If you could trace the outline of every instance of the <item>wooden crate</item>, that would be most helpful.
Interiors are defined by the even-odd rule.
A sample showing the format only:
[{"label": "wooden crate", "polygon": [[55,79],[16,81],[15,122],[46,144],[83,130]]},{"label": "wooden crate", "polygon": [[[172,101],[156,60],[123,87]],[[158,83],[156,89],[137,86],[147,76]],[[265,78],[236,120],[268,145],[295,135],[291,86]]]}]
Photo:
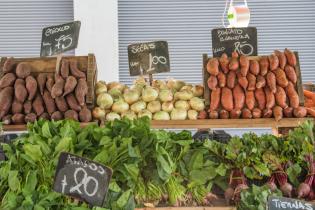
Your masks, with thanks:
[{"label": "wooden crate", "polygon": [[[206,66],[209,59],[211,59],[207,54],[203,54],[203,81],[205,89],[204,94],[205,101],[206,105],[209,105],[210,103],[210,91],[207,84],[207,81],[210,76],[210,75],[207,71]],[[296,89],[299,96],[300,104],[302,106],[304,105],[304,101],[303,86],[301,72],[300,67],[299,56],[297,52],[294,52],[296,56],[297,60],[297,64],[295,67],[296,72],[298,81],[297,79]],[[259,59],[263,56],[249,56],[249,60],[261,60]]]},{"label": "wooden crate", "polygon": [[[61,59],[66,59],[70,61],[76,60],[78,64],[79,69],[86,72],[87,78],[88,89],[88,93],[86,97],[86,103],[89,107],[93,107],[95,99],[94,88],[97,81],[97,69],[96,60],[94,54],[90,54],[87,56],[65,56]],[[35,58],[13,58],[17,62],[25,62],[29,64],[32,68],[32,75],[36,76],[40,73],[54,74],[56,70],[57,57],[37,57]],[[2,77],[3,73],[2,69],[5,62],[7,58],[3,56],[0,61],[0,77]]]}]

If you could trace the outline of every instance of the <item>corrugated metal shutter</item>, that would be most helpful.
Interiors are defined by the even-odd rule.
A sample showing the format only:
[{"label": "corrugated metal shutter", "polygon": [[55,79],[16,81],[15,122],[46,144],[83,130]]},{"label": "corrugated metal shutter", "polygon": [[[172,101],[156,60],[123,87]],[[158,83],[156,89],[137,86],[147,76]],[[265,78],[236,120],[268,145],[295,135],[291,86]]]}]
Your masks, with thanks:
[{"label": "corrugated metal shutter", "polygon": [[[120,69],[119,74],[121,82],[130,84],[132,79],[129,75],[128,67],[127,46],[132,43],[156,40],[167,40],[169,44],[170,57],[171,63],[171,72],[160,74],[154,78],[161,78],[172,77],[194,83],[200,83],[202,80],[202,54],[207,53],[211,54],[211,29],[221,26],[221,17],[224,10],[225,1],[221,0],[122,0],[118,0],[119,24],[119,59]],[[258,28],[259,55],[269,54],[275,49],[283,49],[286,47],[299,51],[302,72],[303,82],[315,82],[315,12],[315,0],[247,0],[251,11],[251,20],[250,25]]]},{"label": "corrugated metal shutter", "polygon": [[52,25],[60,24],[73,21],[74,17],[73,12],[73,0],[0,0],[0,56],[12,56],[19,57],[40,56],[40,48],[42,28]]}]

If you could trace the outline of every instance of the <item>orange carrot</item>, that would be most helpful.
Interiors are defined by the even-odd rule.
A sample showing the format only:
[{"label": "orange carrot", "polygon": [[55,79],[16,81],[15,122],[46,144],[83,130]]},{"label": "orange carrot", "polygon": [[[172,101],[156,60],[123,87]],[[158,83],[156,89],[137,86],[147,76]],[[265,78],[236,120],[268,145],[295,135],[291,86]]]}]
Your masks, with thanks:
[{"label": "orange carrot", "polygon": [[313,117],[315,117],[315,109],[309,108],[305,108],[307,109],[307,113]]}]

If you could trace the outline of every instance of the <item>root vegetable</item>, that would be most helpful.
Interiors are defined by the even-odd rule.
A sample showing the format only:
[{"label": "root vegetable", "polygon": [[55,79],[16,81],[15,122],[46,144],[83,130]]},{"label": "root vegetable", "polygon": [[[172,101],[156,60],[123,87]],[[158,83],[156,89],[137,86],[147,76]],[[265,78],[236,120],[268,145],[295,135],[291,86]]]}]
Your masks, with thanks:
[{"label": "root vegetable", "polygon": [[257,60],[251,60],[250,63],[250,71],[253,75],[257,76],[260,72],[260,68],[259,64]]},{"label": "root vegetable", "polygon": [[241,55],[240,58],[240,65],[241,67],[240,72],[243,77],[246,77],[249,70],[250,64],[250,62],[247,56]]},{"label": "root vegetable", "polygon": [[55,100],[56,105],[59,111],[64,112],[66,112],[69,108],[65,98],[62,96],[58,96],[60,97],[56,97]]},{"label": "root vegetable", "polygon": [[197,97],[202,97],[204,94],[204,87],[201,85],[195,85],[194,87],[193,85],[192,91],[194,96]]},{"label": "root vegetable", "polygon": [[17,100],[18,101],[22,103],[24,103],[25,99],[26,100],[28,93],[26,88],[24,84],[16,84],[14,88],[15,96],[15,97]]},{"label": "root vegetable", "polygon": [[66,78],[66,81],[64,87],[64,91],[63,96],[65,96],[70,93],[74,91],[77,84],[77,79],[75,77],[71,76],[70,76]]},{"label": "root vegetable", "polygon": [[[159,95],[159,99],[162,101],[160,102],[165,102],[172,101],[173,99],[173,94],[171,90],[167,89],[164,89],[160,90]],[[202,91],[203,93],[203,90]]]},{"label": "root vegetable", "polygon": [[174,109],[174,105],[173,102],[169,101],[170,102],[163,102],[162,105],[162,111],[170,112]]},{"label": "root vegetable", "polygon": [[86,80],[87,79],[80,79],[79,78],[78,83],[75,89],[75,96],[80,106],[84,106],[85,104],[85,96],[87,95],[88,91],[88,86]]},{"label": "root vegetable", "polygon": [[204,100],[197,97],[193,97],[195,98],[190,99],[189,104],[191,108],[197,111],[201,111],[205,109],[205,107]]},{"label": "root vegetable", "polygon": [[27,76],[25,80],[26,84],[26,88],[28,92],[28,100],[33,100],[33,99],[35,96],[37,92],[37,83],[36,79],[32,76],[28,76],[28,78]]},{"label": "root vegetable", "polygon": [[272,92],[269,87],[265,87],[264,89],[266,98],[266,108],[268,109],[272,109],[275,105],[275,97],[273,93]]},{"label": "root vegetable", "polygon": [[188,110],[187,115],[188,113],[188,119],[191,120],[197,120],[198,118],[198,112],[195,110]]},{"label": "root vegetable", "polygon": [[77,121],[78,121],[78,113],[76,111],[72,110],[69,110],[64,113],[64,118],[67,119],[71,119]]},{"label": "root vegetable", "polygon": [[275,72],[276,80],[277,84],[282,87],[284,88],[287,87],[288,84],[288,80],[287,80],[285,72],[283,70],[279,68],[278,68],[273,72]]},{"label": "root vegetable", "polygon": [[12,118],[12,122],[15,124],[24,124],[25,122],[25,115],[20,113],[17,113],[13,115]]},{"label": "root vegetable", "polygon": [[70,69],[71,75],[79,79],[81,78],[85,79],[86,77],[85,73],[79,70],[77,66],[77,61],[73,60],[75,61],[70,61]]},{"label": "root vegetable", "polygon": [[255,97],[258,104],[258,106],[260,110],[264,110],[266,107],[266,98],[265,93],[263,89],[264,88],[258,88],[260,89],[256,89],[255,92]]},{"label": "root vegetable", "polygon": [[[137,102],[131,105],[130,108],[130,109],[136,113],[138,113],[145,109],[146,109],[146,103],[143,101],[137,101]],[[166,101],[165,103],[167,103]]]},{"label": "root vegetable", "polygon": [[227,78],[226,80],[226,75],[222,72],[220,71],[218,75],[217,76],[218,81],[220,89],[221,88],[226,86]]},{"label": "root vegetable", "polygon": [[[107,89],[106,82],[102,81],[98,81],[95,86],[95,92],[96,96],[97,96],[102,93],[107,93]],[[142,92],[138,93],[141,94],[141,93]]]},{"label": "root vegetable", "polygon": [[268,72],[269,66],[269,62],[268,57],[264,56],[262,56],[259,62],[260,66],[260,74],[261,76],[265,76]]},{"label": "root vegetable", "polygon": [[285,117],[289,118],[293,117],[293,108],[292,107],[288,107],[284,109],[283,112]]},{"label": "root vegetable", "polygon": [[274,73],[272,72],[268,72],[267,74],[266,81],[268,86],[272,92],[273,93],[275,94],[277,92],[276,83],[276,77]]},{"label": "root vegetable", "polygon": [[210,111],[215,110],[217,110],[220,104],[221,98],[221,88],[217,88],[217,89],[212,91],[211,93],[210,100]]},{"label": "root vegetable", "polygon": [[139,100],[140,96],[138,92],[135,90],[131,89],[127,91],[123,94],[124,99],[128,104],[132,104]]},{"label": "root vegetable", "polygon": [[59,77],[56,81],[51,90],[51,96],[53,99],[57,97],[62,96],[64,91],[65,81],[62,77]]},{"label": "root vegetable", "polygon": [[111,108],[112,104],[113,106],[114,101],[111,95],[107,93],[103,93],[99,95],[98,94],[97,101],[98,102],[96,102],[99,107],[104,109],[108,109]]},{"label": "root vegetable", "polygon": [[234,109],[233,94],[231,90],[232,89],[230,89],[226,87],[224,87],[223,89],[222,87],[221,103],[221,104],[224,109],[228,111],[232,111]]},{"label": "root vegetable", "polygon": [[50,115],[46,112],[42,113],[39,117],[39,119],[43,119],[50,120]]},{"label": "root vegetable", "polygon": [[239,71],[237,74],[237,76],[239,85],[245,90],[247,90],[248,84],[248,82],[247,77],[243,77]]},{"label": "root vegetable", "polygon": [[14,82],[14,87],[15,89],[17,85],[25,85],[25,80],[23,79],[18,79],[20,78],[16,79],[15,84]]},{"label": "root vegetable", "polygon": [[283,117],[283,109],[279,106],[275,106],[273,109],[273,114],[274,116],[276,121],[280,121]]},{"label": "root vegetable", "polygon": [[79,118],[81,122],[90,122],[92,120],[92,116],[91,112],[87,107],[83,107],[83,108],[79,113]]},{"label": "root vegetable", "polygon": [[271,109],[266,109],[264,110],[263,111],[263,118],[271,118],[273,115],[273,110]]},{"label": "root vegetable", "polygon": [[234,109],[230,112],[230,115],[231,119],[239,119],[241,115],[242,112],[240,111],[242,110]]},{"label": "root vegetable", "polygon": [[114,121],[115,119],[120,120],[121,119],[120,115],[114,112],[111,112],[106,115],[106,120],[109,121]]},{"label": "root vegetable", "polygon": [[229,112],[225,110],[220,110],[219,117],[220,115],[220,119],[229,119]]},{"label": "root vegetable", "polygon": [[[171,115],[171,119],[174,120],[186,120],[187,116],[187,110],[175,108],[175,109],[172,110]],[[165,112],[166,113],[168,114],[169,113]]]},{"label": "root vegetable", "polygon": [[276,191],[277,189],[277,185],[275,183],[275,178],[276,177],[272,176],[267,183],[268,184],[266,184],[271,191],[272,192]]},{"label": "root vegetable", "polygon": [[147,110],[142,110],[142,111],[138,113],[138,118],[145,117],[149,117],[147,118],[152,119],[152,113]]},{"label": "root vegetable", "polygon": [[215,110],[211,110],[209,113],[209,118],[212,119],[218,119],[219,118],[219,114],[218,111]]},{"label": "root vegetable", "polygon": [[27,63],[22,62],[18,64],[16,68],[16,76],[19,78],[24,79],[28,76],[30,75],[31,71],[31,66]]},{"label": "root vegetable", "polygon": [[281,190],[284,196],[288,197],[292,197],[292,192],[293,188],[292,185],[287,182],[286,183],[280,186],[280,190]]},{"label": "root vegetable", "polygon": [[284,109],[288,107],[287,103],[286,102],[286,94],[283,88],[279,86],[277,86],[277,91],[275,95],[277,105],[278,105]]},{"label": "root vegetable", "polygon": [[211,90],[215,90],[216,89],[218,84],[218,80],[216,76],[211,75],[208,80],[207,82],[208,84],[209,89]]},{"label": "root vegetable", "polygon": [[37,80],[38,85],[41,95],[43,95],[45,86],[46,85],[47,75],[44,73],[40,73],[39,75],[38,73]]},{"label": "root vegetable", "polygon": [[310,186],[306,183],[301,183],[298,187],[297,191],[298,197],[299,198],[304,198],[308,196],[311,190]]},{"label": "root vegetable", "polygon": [[231,187],[229,187],[225,190],[224,195],[225,199],[228,204],[229,204],[232,199],[234,195],[235,190]]},{"label": "root vegetable", "polygon": [[229,64],[229,70],[232,71],[237,71],[239,68],[238,54],[235,52],[233,52],[232,55],[232,57]]},{"label": "root vegetable", "polygon": [[104,109],[102,109],[99,107],[95,107],[92,112],[92,113],[94,119],[105,120],[106,113]]},{"label": "root vegetable", "polygon": [[24,113],[27,114],[31,113],[32,111],[32,101],[31,101],[27,100],[29,101],[24,102],[23,109],[24,109]]},{"label": "root vegetable", "polygon": [[295,70],[292,66],[288,65],[286,65],[284,69],[285,71],[285,73],[288,79],[295,84],[297,83],[297,76]]},{"label": "root vegetable", "polygon": [[[161,111],[161,105],[160,101],[152,101],[148,103],[147,106],[147,111],[148,109],[151,113],[155,113]],[[177,102],[175,102],[179,104],[178,102],[185,102],[187,103],[187,106],[189,106],[188,102],[184,101],[177,101]],[[176,108],[176,103],[175,105]]]},{"label": "root vegetable", "polygon": [[297,60],[295,55],[294,52],[293,52],[290,50],[286,48],[284,51],[284,53],[287,59],[288,64],[294,67],[297,65]]},{"label": "root vegetable", "polygon": [[234,105],[235,109],[241,110],[244,106],[245,102],[245,94],[243,90],[240,85],[236,85],[233,90]]},{"label": "root vegetable", "polygon": [[61,64],[61,66],[60,73],[63,78],[64,79],[66,80],[68,78],[70,69],[69,65],[70,65],[68,60],[64,59],[62,59]]},{"label": "root vegetable", "polygon": [[25,118],[25,122],[27,123],[31,122],[29,123],[34,123],[36,121],[37,117],[38,116],[34,113],[30,113],[26,115]]},{"label": "root vegetable", "polygon": [[257,108],[254,108],[252,112],[253,118],[256,119],[261,118],[262,117],[262,113],[261,109]]},{"label": "root vegetable", "polygon": [[248,87],[247,90],[252,91],[254,91],[256,88],[256,76],[250,73],[248,73],[247,76],[248,83]]},{"label": "root vegetable", "polygon": [[290,107],[297,108],[299,107],[299,97],[292,82],[289,82],[287,87],[286,89],[287,95],[289,99],[290,105]]},{"label": "root vegetable", "polygon": [[227,76],[227,87],[231,89],[233,89],[235,86],[236,79],[236,75],[235,71],[230,71]]},{"label": "root vegetable", "polygon": [[7,73],[5,74],[4,74],[0,81],[0,88],[4,88],[9,86],[13,86],[14,83],[16,79],[16,77],[14,73]]},{"label": "root vegetable", "polygon": [[55,111],[57,112],[52,113],[51,118],[53,120],[58,121],[63,119],[63,116],[61,112],[59,111]]},{"label": "root vegetable", "polygon": [[256,101],[255,100],[255,96],[254,91],[246,91],[245,96],[245,101],[246,105],[249,110],[253,110],[255,106]]},{"label": "root vegetable", "polygon": [[192,91],[188,90],[183,90],[185,91],[176,92],[174,96],[175,100],[189,100],[194,97]]},{"label": "root vegetable", "polygon": [[245,107],[242,111],[242,118],[245,119],[252,119],[253,117],[251,110],[250,110],[246,108]]},{"label": "root vegetable", "polygon": [[6,59],[3,66],[3,73],[6,73],[13,72],[16,65],[16,63],[13,57],[10,57]]},{"label": "root vegetable", "polygon": [[47,112],[51,115],[53,113],[57,110],[56,107],[54,99],[51,97],[50,93],[46,90],[45,89],[43,97],[43,101],[44,101]]},{"label": "root vegetable", "polygon": [[23,104],[18,101],[15,99],[14,100],[12,104],[12,113],[14,114],[18,113],[22,113],[23,108]]},{"label": "root vegetable", "polygon": [[117,113],[121,114],[128,111],[129,109],[129,104],[124,101],[120,99],[121,100],[119,100],[115,102],[114,103],[112,107],[112,111],[116,112]]},{"label": "root vegetable", "polygon": [[307,113],[311,116],[315,118],[315,109],[310,108],[306,107]]},{"label": "root vegetable", "polygon": [[262,88],[266,86],[266,81],[265,77],[264,77],[260,75],[258,75],[257,78],[256,84],[256,88]]},{"label": "root vegetable", "polygon": [[44,111],[43,100],[41,95],[40,94],[37,94],[36,98],[35,96],[35,99],[32,104],[33,108],[33,109],[37,115],[37,116],[41,116],[42,115]]},{"label": "root vegetable", "polygon": [[279,61],[278,57],[274,54],[270,54],[272,55],[268,56],[270,66],[270,70],[272,71],[276,70],[279,66]]},{"label": "root vegetable", "polygon": [[51,94],[52,90],[52,89],[55,83],[54,80],[53,76],[49,75],[48,74],[46,84],[46,88]]},{"label": "root vegetable", "polygon": [[207,66],[207,71],[208,71],[210,75],[216,76],[219,72],[219,62],[217,58],[212,58],[208,61]]},{"label": "root vegetable", "polygon": [[[168,112],[160,111],[155,113],[153,116],[153,120],[170,120],[170,116]],[[173,114],[173,120],[176,120],[176,119],[181,119],[179,116],[174,116],[178,114],[178,111],[174,111],[174,110],[176,110],[175,108],[172,112],[174,111],[174,114]],[[183,114],[185,112],[186,113],[186,111],[183,110]]]},{"label": "root vegetable", "polygon": [[142,91],[142,100],[145,102],[150,102],[156,100],[158,98],[158,94],[159,94],[157,90],[151,87],[145,87]]},{"label": "root vegetable", "polygon": [[223,72],[226,74],[229,72],[229,61],[228,57],[226,53],[223,53],[220,58],[219,60],[220,66]]},{"label": "root vegetable", "polygon": [[284,53],[278,50],[275,50],[274,53],[278,58],[279,62],[279,65],[281,69],[284,69],[285,65],[286,67],[287,59]]},{"label": "root vegetable", "polygon": [[12,115],[7,115],[3,117],[2,120],[1,120],[4,125],[10,125],[12,122]]},{"label": "root vegetable", "polygon": [[294,108],[293,113],[294,116],[298,118],[302,118],[306,116],[307,115],[307,111],[305,107],[301,107],[301,106],[297,108]]},{"label": "root vegetable", "polygon": [[[81,109],[81,107],[78,102],[75,96],[73,95],[75,94],[70,93],[72,94],[68,94],[66,97],[66,100],[70,108],[71,109],[77,112],[79,112]],[[129,106],[128,107],[129,109]]]}]

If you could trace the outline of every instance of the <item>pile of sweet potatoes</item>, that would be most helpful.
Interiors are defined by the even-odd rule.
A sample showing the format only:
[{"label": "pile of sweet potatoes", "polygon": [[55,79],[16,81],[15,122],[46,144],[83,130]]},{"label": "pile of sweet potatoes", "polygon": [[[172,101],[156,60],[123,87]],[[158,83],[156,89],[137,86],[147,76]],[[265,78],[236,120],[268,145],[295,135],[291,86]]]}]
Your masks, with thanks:
[{"label": "pile of sweet potatoes", "polygon": [[219,58],[212,58],[208,60],[206,68],[210,75],[207,81],[210,92],[210,96],[209,119],[226,119],[230,118],[235,119],[242,118],[246,119],[257,118],[274,118],[278,121],[284,117],[305,117],[307,114],[305,107],[300,106],[299,96],[296,90],[297,76],[295,68],[297,63],[297,59],[294,53],[287,48],[283,52],[276,50],[270,56],[263,56],[256,60],[243,55],[238,55],[235,51],[229,59],[225,53]]},{"label": "pile of sweet potatoes", "polygon": [[83,122],[88,122],[92,120],[91,111],[86,107],[85,99],[88,89],[86,78],[86,72],[79,69],[76,61],[70,61],[64,58],[61,62],[61,67],[59,71],[54,74],[44,73],[40,73],[36,75],[32,73],[32,67],[26,62],[18,62],[13,58],[7,58],[2,69],[3,75],[0,80],[0,120],[5,124],[22,124],[35,121],[40,118],[55,120],[60,120],[65,118],[72,119]]}]

